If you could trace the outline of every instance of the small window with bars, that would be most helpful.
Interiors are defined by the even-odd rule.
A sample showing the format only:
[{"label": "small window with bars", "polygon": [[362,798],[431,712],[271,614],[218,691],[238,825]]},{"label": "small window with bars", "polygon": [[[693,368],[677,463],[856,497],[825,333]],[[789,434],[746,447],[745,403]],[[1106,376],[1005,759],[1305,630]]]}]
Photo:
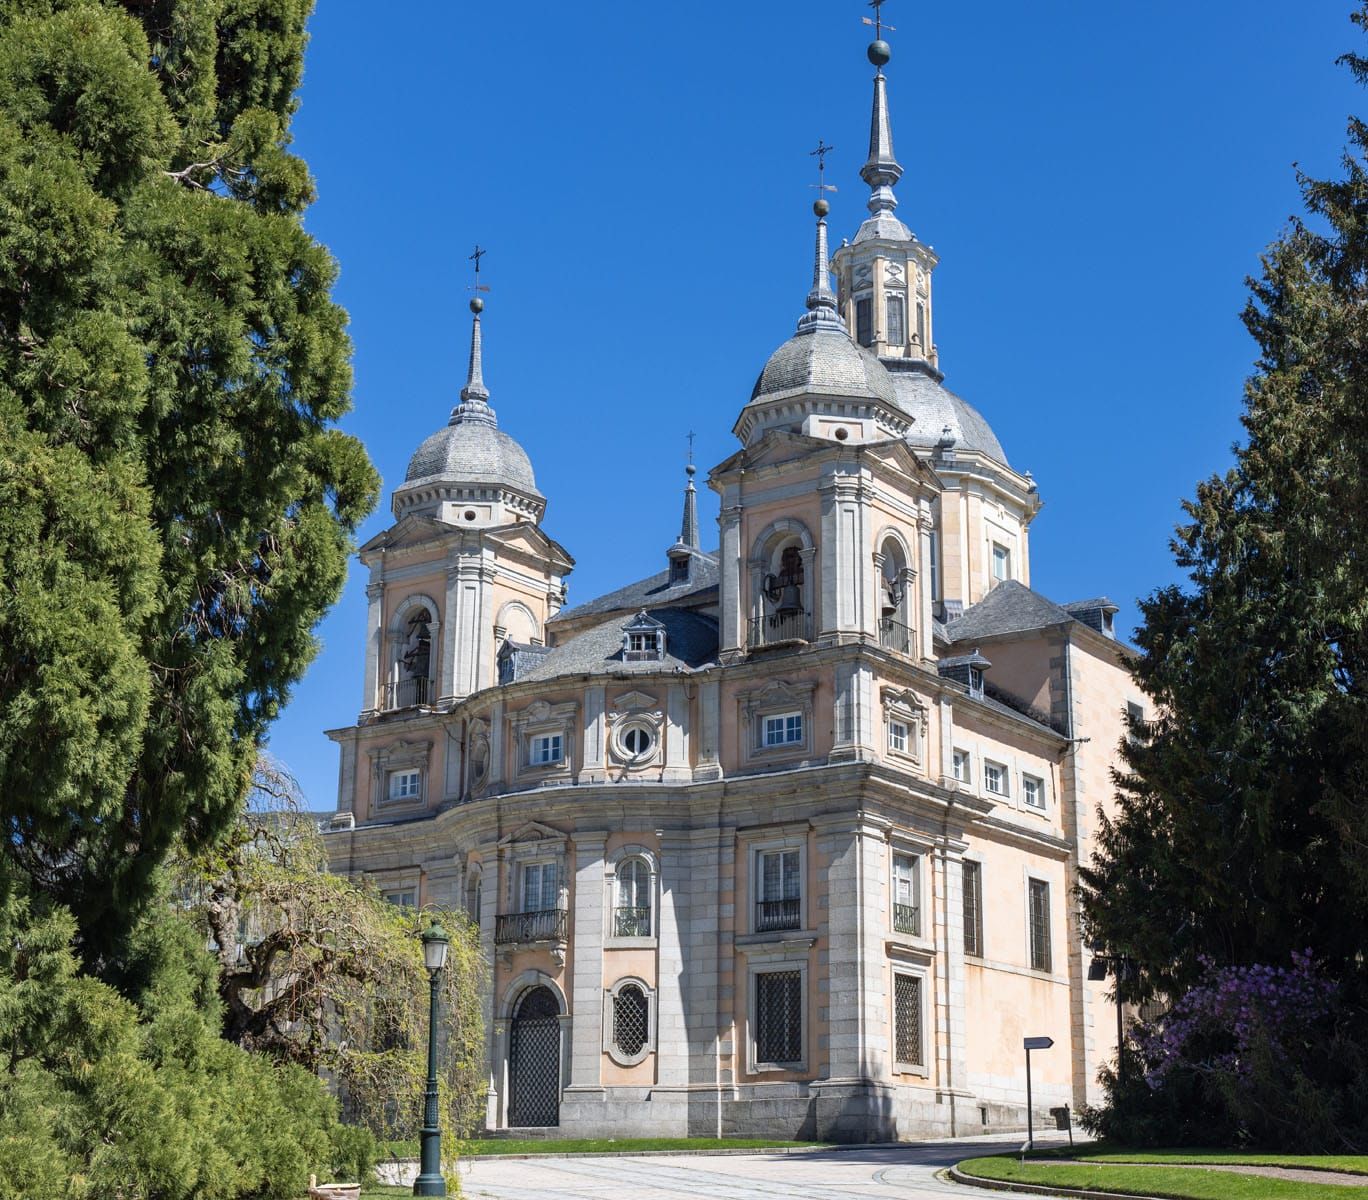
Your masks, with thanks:
[{"label": "small window with bars", "polygon": [[979,862],[965,859],[962,863],[964,954],[976,957],[983,957],[983,923],[982,868]]},{"label": "small window with bars", "polygon": [[898,973],[894,977],[894,1023],[895,1061],[898,1066],[924,1070],[923,1021],[923,980],[920,976]]},{"label": "small window with bars", "polygon": [[886,340],[890,347],[903,345],[906,340],[906,302],[904,296],[895,294],[886,297]]},{"label": "small window with bars", "polygon": [[612,1018],[613,1024],[613,1043],[622,1059],[638,1060],[646,1050],[649,1042],[649,1001],[643,989],[635,984],[627,984],[619,989],[613,998]]},{"label": "small window with bars", "polygon": [[1033,970],[1048,972],[1052,969],[1051,951],[1049,885],[1045,880],[1029,879],[1030,965]]},{"label": "small window with bars", "polygon": [[760,973],[755,976],[755,1059],[757,1065],[796,1065],[802,1062],[802,1013],[801,1009],[802,971],[792,970]]}]

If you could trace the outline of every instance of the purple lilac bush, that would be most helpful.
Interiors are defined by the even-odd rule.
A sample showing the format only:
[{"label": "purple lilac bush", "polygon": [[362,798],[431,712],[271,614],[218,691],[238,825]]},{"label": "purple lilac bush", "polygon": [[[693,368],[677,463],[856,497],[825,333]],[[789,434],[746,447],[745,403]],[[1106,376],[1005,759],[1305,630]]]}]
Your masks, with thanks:
[{"label": "purple lilac bush", "polygon": [[1280,1060],[1294,1053],[1299,1042],[1303,1047],[1313,1026],[1329,1014],[1336,985],[1319,975],[1310,951],[1293,953],[1291,966],[1219,966],[1212,960],[1203,958],[1204,980],[1179,998],[1159,1022],[1139,1024],[1132,1033],[1146,1067],[1146,1083],[1157,1089],[1173,1071],[1183,1069],[1223,1073],[1245,1080],[1254,1068],[1256,1042]]}]

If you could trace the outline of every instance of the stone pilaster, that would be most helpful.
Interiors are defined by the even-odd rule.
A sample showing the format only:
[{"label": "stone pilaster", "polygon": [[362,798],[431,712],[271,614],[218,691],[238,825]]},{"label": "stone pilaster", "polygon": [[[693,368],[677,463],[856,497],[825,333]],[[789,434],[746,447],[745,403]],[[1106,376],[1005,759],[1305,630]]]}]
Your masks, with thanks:
[{"label": "stone pilaster", "polygon": [[604,856],[606,833],[575,833],[574,846],[574,869],[575,873],[573,927],[574,950],[572,967],[570,1075],[566,1093],[601,1093],[602,1024],[603,1016],[603,945],[605,925]]},{"label": "stone pilaster", "polygon": [[866,664],[854,661],[838,664],[835,673],[834,723],[835,735],[829,761],[872,761],[878,757],[876,735],[872,672]]},{"label": "stone pilaster", "polygon": [[381,569],[372,567],[372,577],[366,588],[367,604],[367,632],[362,704],[361,709],[363,716],[372,715],[384,704],[380,694],[383,670],[382,661],[384,651],[384,626],[383,607],[384,587]]},{"label": "stone pilaster", "polygon": [[602,684],[585,687],[582,750],[582,760],[579,779],[582,783],[603,781],[606,777],[606,689]]},{"label": "stone pilaster", "polygon": [[687,782],[693,777],[689,764],[690,752],[689,744],[691,729],[689,700],[683,683],[671,682],[667,690],[664,781],[669,782]]},{"label": "stone pilaster", "polygon": [[729,487],[723,497],[720,518],[719,584],[720,622],[719,646],[723,655],[739,653],[745,646],[746,631],[742,623],[743,613],[748,612],[749,602],[740,595],[746,578],[741,545],[741,510],[737,489]]},{"label": "stone pilaster", "polygon": [[712,781],[723,777],[720,762],[720,738],[719,683],[716,678],[708,677],[699,686],[698,701],[699,723],[697,743],[697,764],[692,775],[696,781]]}]

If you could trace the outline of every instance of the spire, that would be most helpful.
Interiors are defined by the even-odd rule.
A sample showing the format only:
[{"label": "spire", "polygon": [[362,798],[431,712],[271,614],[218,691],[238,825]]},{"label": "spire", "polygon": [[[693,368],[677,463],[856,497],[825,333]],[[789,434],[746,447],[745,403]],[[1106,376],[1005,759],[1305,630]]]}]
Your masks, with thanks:
[{"label": "spire", "polygon": [[678,544],[695,550],[699,549],[699,543],[696,488],[694,482],[696,468],[693,462],[692,444],[694,435],[690,433],[689,438],[690,444],[689,459],[686,469],[687,481],[685,491],[682,521]]},{"label": "spire", "polygon": [[818,219],[817,223],[812,286],[806,298],[807,313],[798,321],[798,332],[808,332],[820,327],[844,328],[837,314],[836,299],[829,282],[829,260],[826,216],[831,209],[823,193],[836,189],[824,183],[824,157],[832,148],[819,140],[819,146],[811,153],[819,157],[819,195],[812,208]]},{"label": "spire", "polygon": [[861,171],[861,176],[872,189],[868,207],[872,214],[892,213],[898,204],[891,188],[901,179],[902,168],[894,156],[885,79],[882,69],[891,59],[891,49],[881,35],[883,26],[879,26],[877,39],[868,46],[867,54],[870,61],[876,68],[871,119],[869,156]]},{"label": "spire", "polygon": [[475,282],[471,290],[475,292],[469,303],[473,318],[469,363],[466,383],[460,393],[461,404],[452,409],[449,424],[474,421],[496,425],[496,414],[488,404],[489,394],[482,377],[482,340],[481,313],[485,304],[479,293],[489,291],[488,287],[479,283],[480,261],[486,252],[476,245],[474,253],[469,257],[475,262]]}]

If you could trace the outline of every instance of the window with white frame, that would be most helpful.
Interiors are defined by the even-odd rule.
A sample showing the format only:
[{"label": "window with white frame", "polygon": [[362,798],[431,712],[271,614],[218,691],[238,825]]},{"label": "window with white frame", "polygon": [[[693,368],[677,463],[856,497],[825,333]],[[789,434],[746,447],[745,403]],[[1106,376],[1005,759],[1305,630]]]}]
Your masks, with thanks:
[{"label": "window with white frame", "polygon": [[763,932],[801,928],[801,853],[796,847],[773,850],[761,850],[756,852],[756,899],[755,932]]},{"label": "window with white frame", "polygon": [[558,864],[552,861],[526,863],[522,869],[522,912],[527,913],[549,911],[557,908],[559,904],[559,879]]},{"label": "window with white frame", "polygon": [[788,746],[802,743],[804,739],[803,724],[803,714],[798,711],[764,717],[762,727],[762,745],[767,748]]},{"label": "window with white frame", "polygon": [[896,971],[894,975],[894,1056],[896,1065],[903,1069],[924,1070],[925,1059],[923,1029],[924,980],[920,975]]},{"label": "window with white frame", "polygon": [[1030,878],[1028,882],[1030,965],[1033,970],[1048,972],[1052,969],[1049,887],[1048,881]]},{"label": "window with white frame", "polygon": [[752,978],[754,989],[753,1017],[754,1023],[754,1060],[758,1067],[791,1067],[801,1065],[803,1058],[802,985],[803,973],[796,969],[757,972]]},{"label": "window with white frame", "polygon": [[956,749],[952,753],[953,773],[954,780],[967,784],[971,782],[971,763],[969,751]]},{"label": "window with white frame", "polygon": [[529,760],[530,764],[535,766],[555,764],[561,762],[563,755],[563,736],[559,734],[538,735],[530,739],[530,751]]},{"label": "window with white frame", "polygon": [[907,753],[909,745],[909,728],[907,723],[891,718],[888,723],[888,745],[891,752]]},{"label": "window with white frame", "polygon": [[995,542],[992,547],[992,571],[994,579],[1000,582],[1011,578],[1011,553],[1008,548]]},{"label": "window with white frame", "polygon": [[1043,779],[1027,774],[1023,774],[1022,781],[1022,796],[1023,802],[1027,807],[1043,812],[1046,808],[1045,788]]},{"label": "window with white frame", "polygon": [[652,904],[650,867],[643,859],[634,857],[623,861],[616,867],[616,893],[613,922],[614,937],[652,937]]},{"label": "window with white frame", "polygon": [[1008,771],[1005,765],[985,758],[983,765],[984,783],[984,789],[991,794],[1005,797],[1009,794],[1008,777]]},{"label": "window with white frame", "polygon": [[383,892],[383,898],[389,903],[402,908],[416,907],[416,888],[403,888]]},{"label": "window with white frame", "polygon": [[417,799],[421,797],[422,787],[422,769],[402,769],[389,772],[388,782],[388,798],[395,801]]},{"label": "window with white frame", "polygon": [[906,853],[894,853],[893,858],[893,926],[896,931],[915,936],[921,936],[920,881],[920,860],[918,856]]}]

